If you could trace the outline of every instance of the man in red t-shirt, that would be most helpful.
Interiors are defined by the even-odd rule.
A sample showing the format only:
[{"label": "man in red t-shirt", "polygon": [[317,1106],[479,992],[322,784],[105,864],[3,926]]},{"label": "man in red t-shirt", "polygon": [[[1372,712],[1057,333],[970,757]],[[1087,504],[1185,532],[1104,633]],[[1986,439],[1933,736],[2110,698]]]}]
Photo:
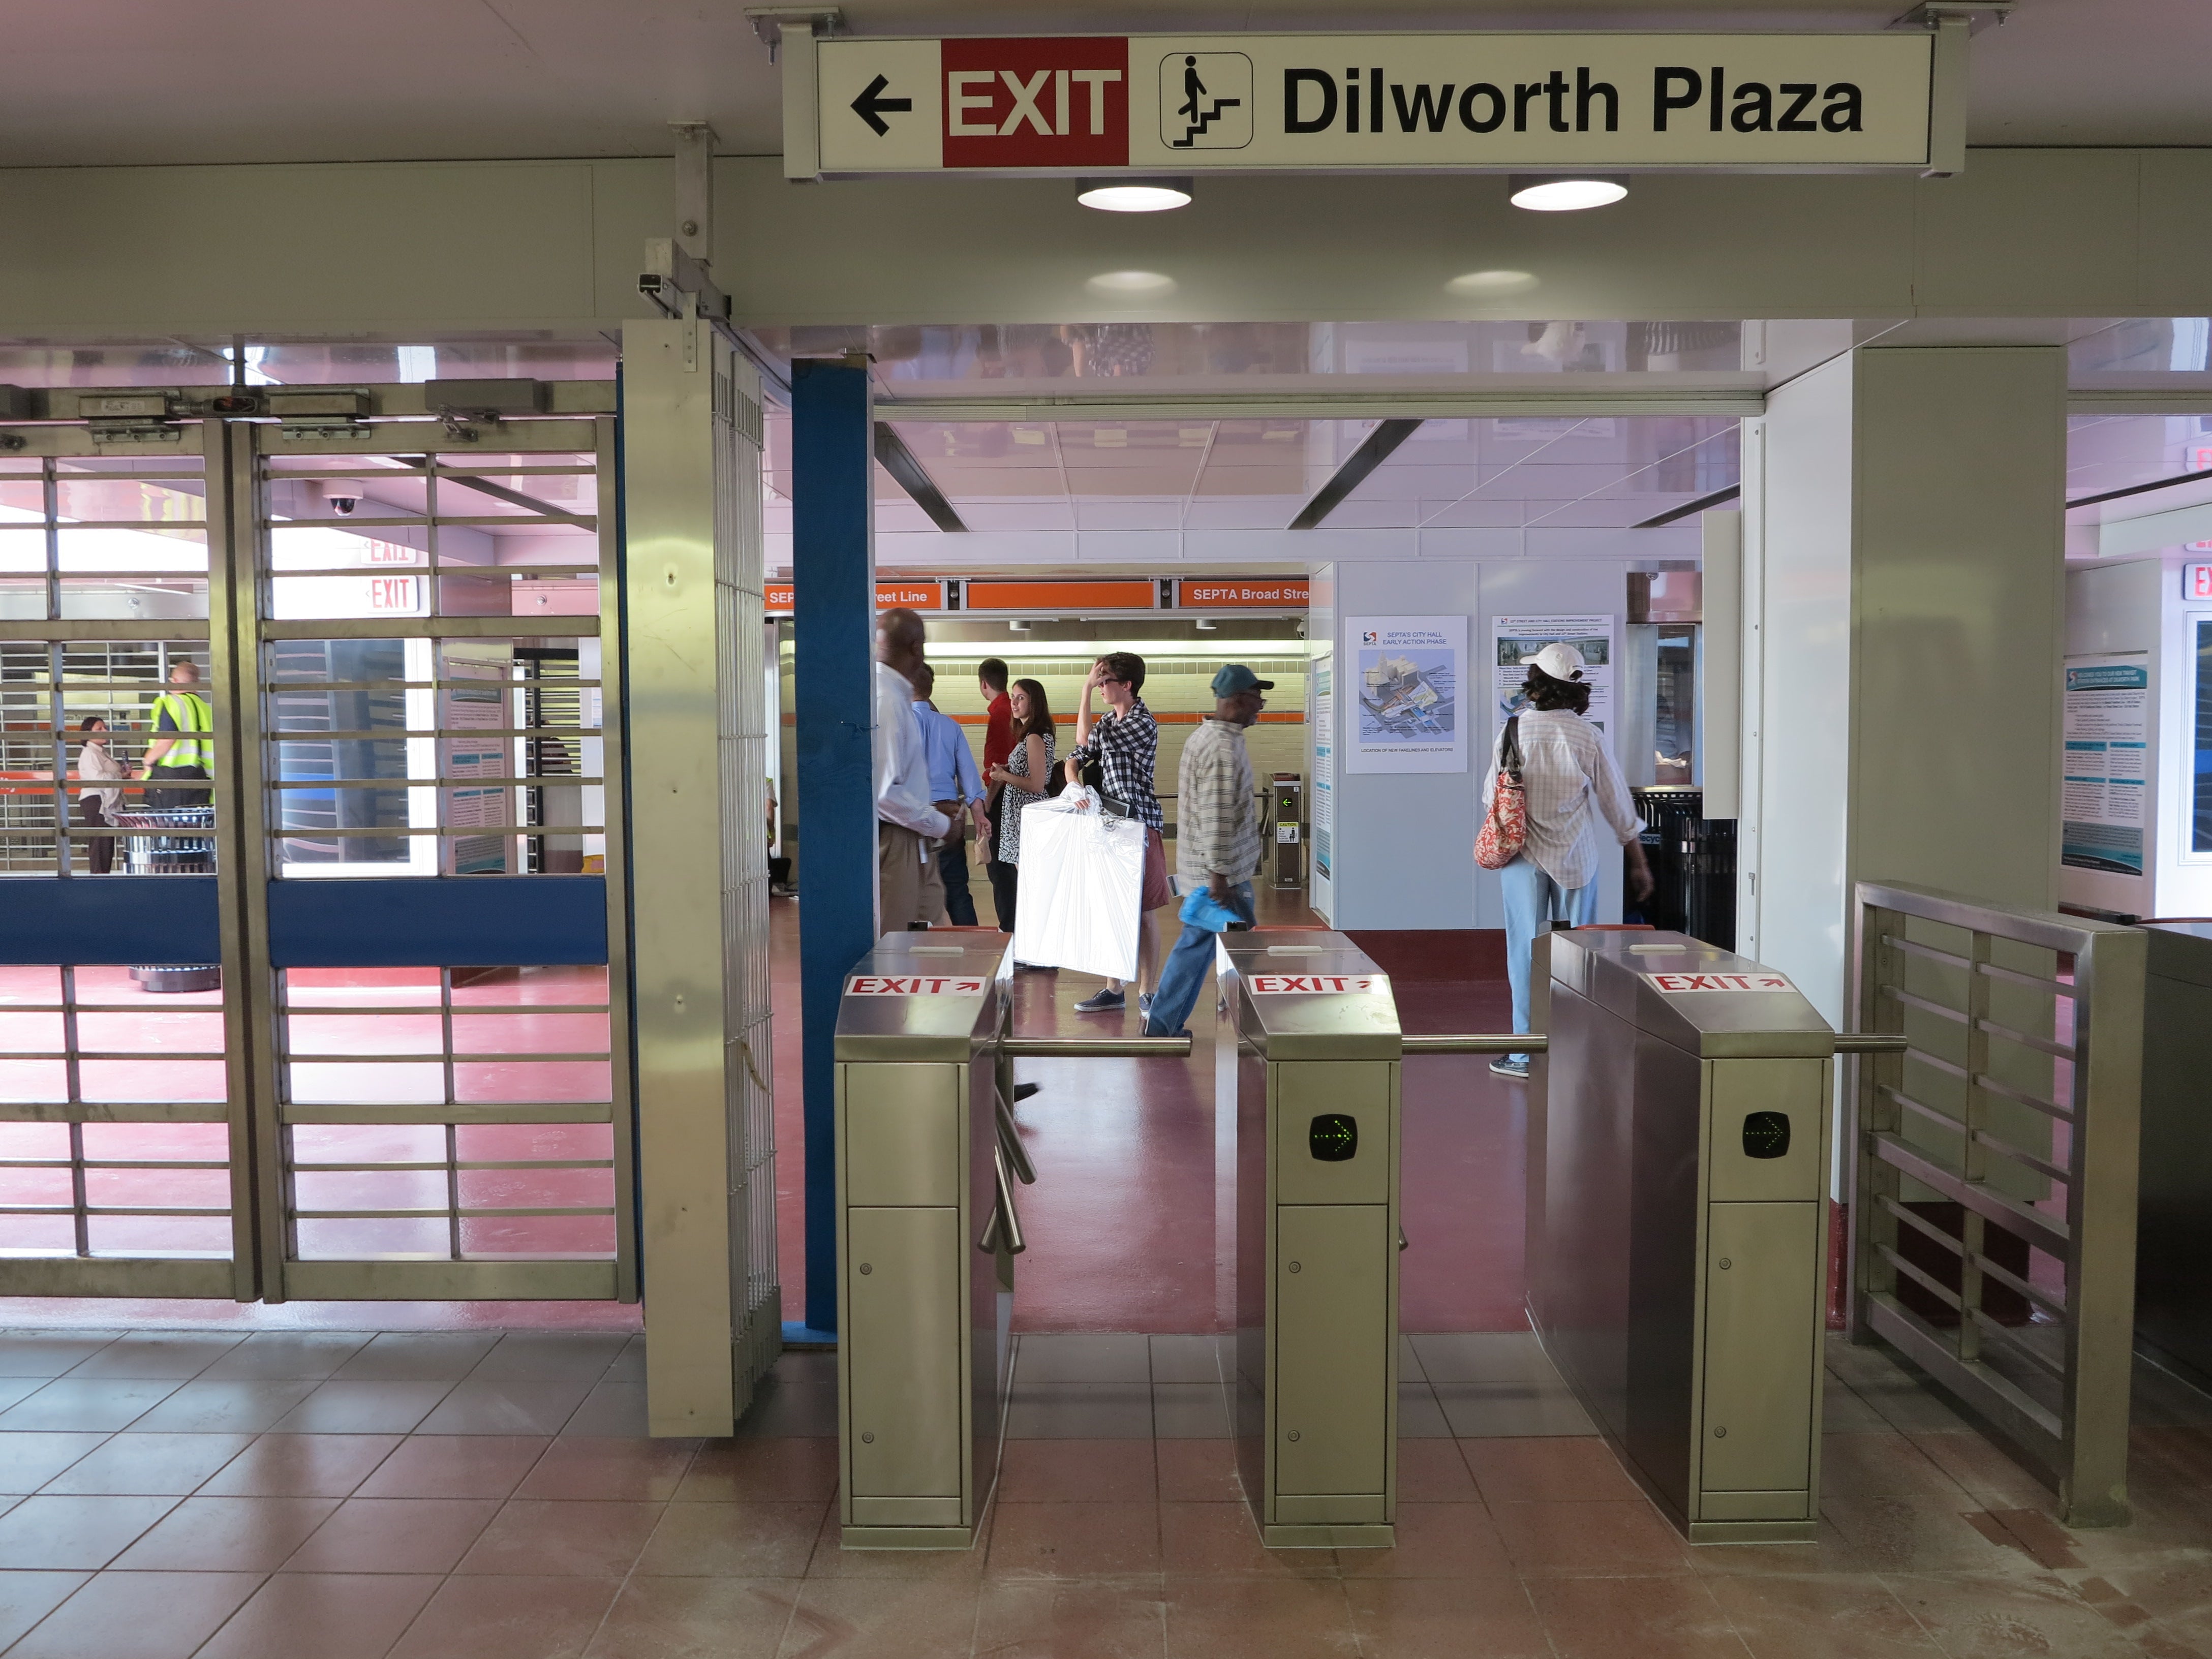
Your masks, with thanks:
[{"label": "man in red t-shirt", "polygon": [[[1002,659],[987,658],[978,664],[979,689],[988,712],[983,756],[983,776],[988,779],[994,769],[1006,764],[1014,748],[1007,665]],[[978,856],[986,864],[1000,932],[1011,933],[1018,867],[998,860],[996,832],[1003,787],[993,787],[985,802]]]}]

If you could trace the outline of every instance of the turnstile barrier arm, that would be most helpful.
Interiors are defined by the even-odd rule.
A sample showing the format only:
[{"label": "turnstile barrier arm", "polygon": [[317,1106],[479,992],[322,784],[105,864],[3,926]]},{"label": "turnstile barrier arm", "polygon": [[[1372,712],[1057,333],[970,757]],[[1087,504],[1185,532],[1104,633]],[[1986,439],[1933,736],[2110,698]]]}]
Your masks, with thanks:
[{"label": "turnstile barrier arm", "polygon": [[1480,1033],[1403,1035],[1401,1041],[1405,1054],[1502,1054],[1547,1051],[1548,1045],[1548,1035],[1540,1032],[1523,1033]]}]

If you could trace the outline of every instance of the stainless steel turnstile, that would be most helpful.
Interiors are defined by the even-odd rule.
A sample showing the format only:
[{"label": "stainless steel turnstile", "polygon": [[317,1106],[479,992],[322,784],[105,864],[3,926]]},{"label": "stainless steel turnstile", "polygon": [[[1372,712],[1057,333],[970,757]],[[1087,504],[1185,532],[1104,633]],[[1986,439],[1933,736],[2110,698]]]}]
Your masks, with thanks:
[{"label": "stainless steel turnstile", "polygon": [[995,935],[956,945],[941,934],[890,934],[848,975],[836,1036],[836,1191],[839,1225],[841,1519],[847,1547],[963,1548],[972,1545],[995,1469],[1008,1352],[1001,1291],[1011,1291],[1008,1253],[1018,1242],[1000,1151],[998,1039],[1011,1003],[1003,940]]},{"label": "stainless steel turnstile", "polygon": [[1188,1056],[1189,1038],[1010,1036],[1012,955],[1000,934],[890,933],[848,975],[835,1037],[842,1536],[846,1548],[964,1549],[972,1546],[993,1487],[1011,1370],[1013,1257],[1024,1249],[1013,1190],[1036,1179],[1013,1125],[1012,1060],[1017,1056]]},{"label": "stainless steel turnstile", "polygon": [[2135,1340],[2136,1349],[2204,1389],[2212,1389],[2212,1102],[2207,1098],[2207,1078],[2212,1076],[2212,922],[2148,924],[2143,1021],[2140,1160],[2136,1257]]},{"label": "stainless steel turnstile", "polygon": [[1816,1529],[1826,1290],[1825,1200],[1831,1152],[1833,1032],[1783,975],[1680,934],[1579,931],[1538,939],[1536,1025],[1550,1040],[1537,1061],[1528,1139],[1529,1311],[1547,1351],[1631,1473],[1693,1542],[1812,1540]]},{"label": "stainless steel turnstile", "polygon": [[1339,933],[1273,932],[1224,935],[1218,953],[1222,1018],[1216,1041],[1217,1089],[1237,1109],[1237,1343],[1236,1429],[1243,1485],[1266,1544],[1273,1547],[1388,1546],[1395,1541],[1401,1034],[1389,983],[1374,963]]}]

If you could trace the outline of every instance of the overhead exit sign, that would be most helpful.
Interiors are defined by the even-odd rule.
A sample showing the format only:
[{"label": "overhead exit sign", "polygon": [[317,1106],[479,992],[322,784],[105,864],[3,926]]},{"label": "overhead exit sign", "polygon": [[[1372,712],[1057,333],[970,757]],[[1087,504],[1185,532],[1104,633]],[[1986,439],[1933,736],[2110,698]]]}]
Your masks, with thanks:
[{"label": "overhead exit sign", "polygon": [[1958,33],[1908,30],[1849,34],[1523,33],[1055,37],[925,40],[824,39],[787,58],[791,74],[812,74],[816,154],[787,141],[787,172],[831,176],[968,170],[1030,174],[1220,170],[1402,170],[1672,168],[1843,170],[1929,167],[1940,104],[1960,95],[1960,76],[1938,73],[1939,40],[1963,67],[1963,21]]}]

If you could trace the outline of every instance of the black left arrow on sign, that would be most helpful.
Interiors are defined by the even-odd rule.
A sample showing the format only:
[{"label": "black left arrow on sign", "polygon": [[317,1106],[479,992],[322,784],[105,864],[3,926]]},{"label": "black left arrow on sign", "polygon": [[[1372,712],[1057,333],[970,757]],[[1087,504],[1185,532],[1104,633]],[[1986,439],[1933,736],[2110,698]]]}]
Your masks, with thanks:
[{"label": "black left arrow on sign", "polygon": [[913,106],[911,98],[885,98],[879,95],[888,88],[887,76],[879,73],[849,106],[878,137],[888,135],[890,129],[881,116],[888,112],[909,112]]}]

